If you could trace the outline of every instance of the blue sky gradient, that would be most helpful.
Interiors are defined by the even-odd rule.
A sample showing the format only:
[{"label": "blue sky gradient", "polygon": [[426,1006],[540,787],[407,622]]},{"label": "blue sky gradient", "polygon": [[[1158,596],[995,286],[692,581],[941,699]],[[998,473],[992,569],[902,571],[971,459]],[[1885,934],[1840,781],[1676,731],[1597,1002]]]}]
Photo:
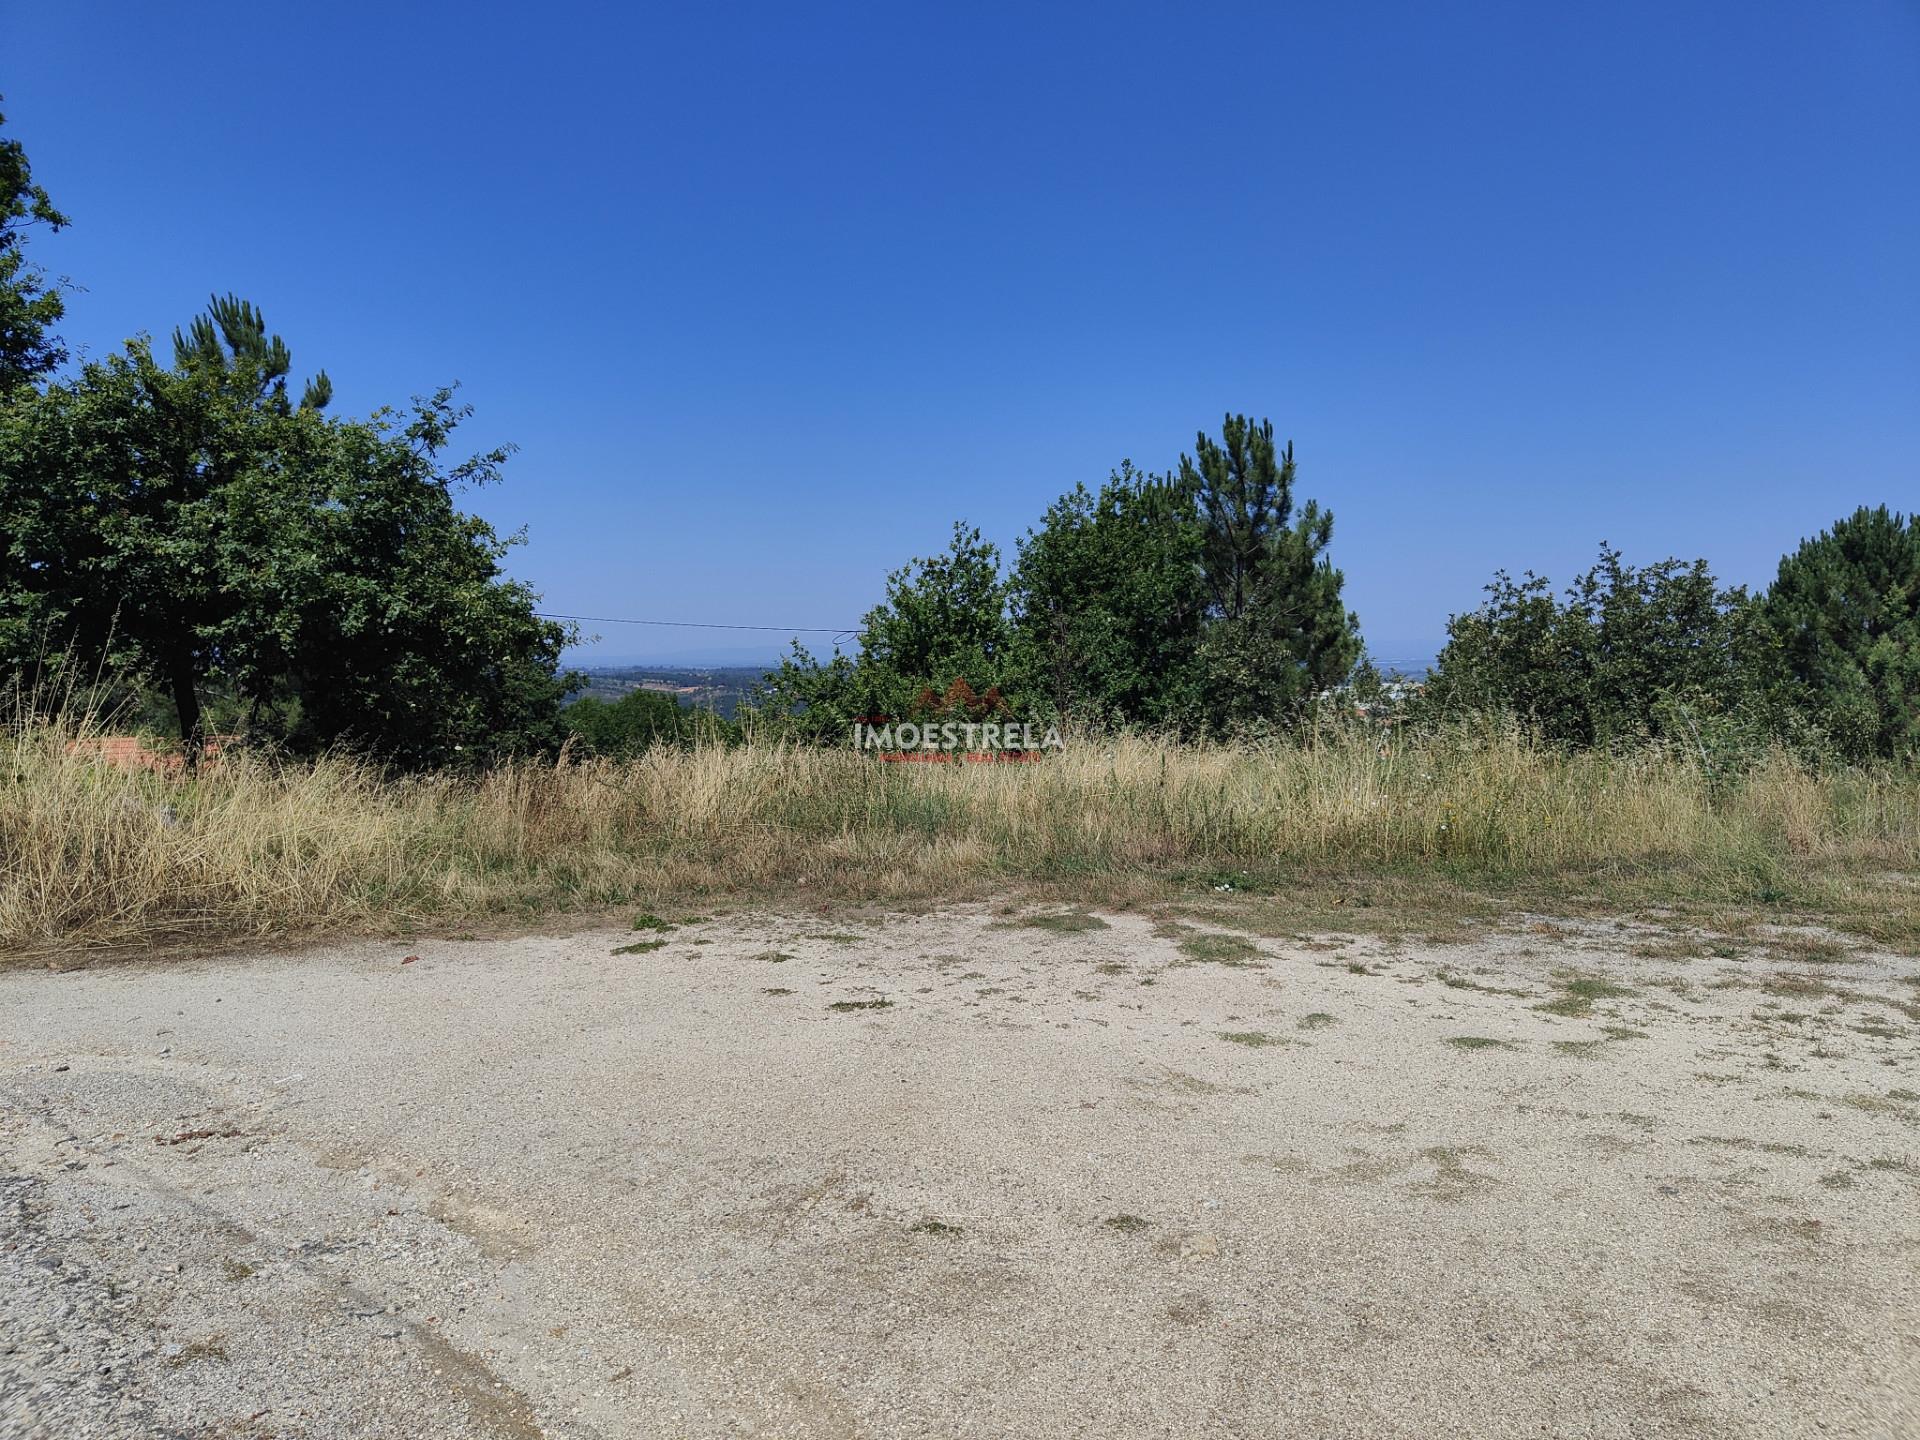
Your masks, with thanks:
[{"label": "blue sky gradient", "polygon": [[[1859,504],[1920,502],[1920,7],[1900,1],[1603,5],[620,7],[560,3],[166,7],[74,0],[0,10],[8,123],[74,227],[35,244],[38,261],[78,282],[65,334],[96,356],[140,329],[161,337],[228,289],[258,302],[304,372],[324,365],[348,414],[462,380],[474,445],[517,441],[509,482],[469,501],[530,541],[510,562],[560,612],[789,625],[850,625],[878,598],[883,575],[969,518],[1008,549],[1058,493],[1122,460],[1164,469],[1228,408],[1267,415],[1295,442],[1304,489],[1336,513],[1334,550],[1374,652],[1390,660],[1430,656],[1497,566],[1571,577],[1605,537],[1637,560],[1704,555],[1727,580],[1764,584],[1783,550]],[[608,628],[579,658],[759,659],[783,648],[779,636]]]}]

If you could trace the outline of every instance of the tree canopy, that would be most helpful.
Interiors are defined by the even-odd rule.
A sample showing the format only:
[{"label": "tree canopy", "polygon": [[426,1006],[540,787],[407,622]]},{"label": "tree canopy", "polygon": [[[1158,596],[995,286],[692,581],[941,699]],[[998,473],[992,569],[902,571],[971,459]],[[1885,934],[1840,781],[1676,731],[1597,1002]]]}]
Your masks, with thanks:
[{"label": "tree canopy", "polygon": [[1194,459],[1182,455],[1178,481],[1197,501],[1203,529],[1204,576],[1211,609],[1201,649],[1210,729],[1225,732],[1295,719],[1318,694],[1349,679],[1363,651],[1358,620],[1343,604],[1343,578],[1327,556],[1334,516],[1310,500],[1296,509],[1294,494],[1296,471],[1292,445],[1276,447],[1272,422],[1228,414],[1218,443],[1200,433]]},{"label": "tree canopy", "polygon": [[448,467],[441,457],[463,412],[443,390],[405,417],[385,411],[366,421],[329,420],[321,412],[331,390],[323,375],[307,382],[298,406],[286,394],[291,355],[251,306],[228,297],[176,339],[174,364],[161,365],[145,341],[0,406],[0,527],[0,666],[46,678],[63,666],[137,677],[168,697],[190,750],[203,736],[203,693],[213,685],[236,695],[253,734],[306,750],[345,744],[406,764],[435,764],[557,743],[564,627],[534,616],[532,595],[499,570],[508,542],[453,502],[456,490],[495,479],[507,453],[500,449]]},{"label": "tree canopy", "polygon": [[66,350],[52,330],[65,313],[62,286],[48,281],[44,271],[26,258],[25,243],[27,232],[37,225],[54,232],[68,225],[67,217],[55,208],[45,188],[33,181],[31,165],[20,141],[0,133],[0,396],[32,383],[55,369],[66,360]]},{"label": "tree canopy", "polygon": [[1577,745],[1602,745],[1697,727],[1703,718],[1741,714],[1759,724],[1757,679],[1765,660],[1751,599],[1743,589],[1721,587],[1703,562],[1670,559],[1639,569],[1625,562],[1620,552],[1603,543],[1598,561],[1556,600],[1548,579],[1529,573],[1517,581],[1502,571],[1487,588],[1487,600],[1476,610],[1453,618],[1427,694],[1430,704],[1452,712],[1503,711],[1515,714],[1555,741]]},{"label": "tree canopy", "polygon": [[823,663],[796,641],[791,655],[766,679],[765,709],[805,733],[821,739],[845,735],[854,719],[872,714],[906,715],[914,710],[927,690],[942,694],[960,679],[977,691],[1015,687],[1021,683],[1020,652],[1008,612],[1008,588],[997,547],[984,540],[979,529],[956,522],[946,551],[912,561],[886,577],[884,599],[863,618],[857,657],[838,652]]},{"label": "tree canopy", "polygon": [[915,696],[945,694],[958,682],[1031,712],[1093,724],[1149,724],[1199,733],[1229,734],[1293,724],[1320,693],[1349,679],[1361,653],[1357,620],[1342,604],[1342,577],[1326,557],[1333,517],[1312,502],[1295,508],[1293,451],[1275,447],[1272,424],[1228,414],[1220,443],[1200,434],[1196,459],[1182,457],[1177,470],[1155,476],[1124,462],[1096,493],[1081,485],[1062,495],[1021,543],[1011,572],[977,529],[958,524],[947,553],[918,561],[888,577],[886,600],[863,621],[857,656],[838,655],[823,665],[800,647],[768,680],[772,711],[810,716],[800,728],[825,735],[863,713],[902,714]]},{"label": "tree canopy", "polygon": [[699,740],[737,740],[738,728],[711,710],[688,707],[672,694],[637,688],[609,702],[588,694],[567,707],[564,720],[570,733],[596,755],[618,758],[633,757],[659,744],[684,744]]},{"label": "tree canopy", "polygon": [[1095,493],[1080,485],[1060,498],[1022,542],[1011,585],[1011,602],[1031,689],[1057,714],[1093,723],[1133,723],[1178,727],[1194,727],[1205,713],[1205,683],[1199,648],[1207,607],[1202,559],[1205,532],[1187,491],[1167,477],[1147,475],[1125,461]]},{"label": "tree canopy", "polygon": [[1783,703],[1829,732],[1842,752],[1852,757],[1920,755],[1920,517],[1903,516],[1882,506],[1861,509],[1786,555],[1765,598],[1764,615],[1779,645]]}]

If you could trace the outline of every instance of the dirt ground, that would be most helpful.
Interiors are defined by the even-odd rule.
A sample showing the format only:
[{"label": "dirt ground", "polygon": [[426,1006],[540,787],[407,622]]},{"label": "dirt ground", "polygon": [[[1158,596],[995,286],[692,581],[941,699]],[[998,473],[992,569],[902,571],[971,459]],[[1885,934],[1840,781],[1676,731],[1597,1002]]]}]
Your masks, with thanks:
[{"label": "dirt ground", "polygon": [[1031,924],[984,907],[863,923],[769,914],[564,938],[349,945],[297,954],[0,975],[0,1426],[5,1437],[1406,1436],[1915,1436],[1920,1426],[1920,963],[1781,931],[1730,941],[1636,925],[1553,925],[1518,917],[1464,946],[1332,937],[1263,940],[1119,915]]}]

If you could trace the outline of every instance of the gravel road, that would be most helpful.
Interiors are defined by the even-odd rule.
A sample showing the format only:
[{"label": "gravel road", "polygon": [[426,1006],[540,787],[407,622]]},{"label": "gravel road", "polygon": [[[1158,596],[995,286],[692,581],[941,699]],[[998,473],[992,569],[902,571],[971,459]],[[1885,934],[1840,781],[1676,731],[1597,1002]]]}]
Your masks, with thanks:
[{"label": "gravel road", "polygon": [[1644,927],[1511,921],[1465,946],[1333,937],[1254,941],[1121,915],[1045,929],[984,907],[870,921],[749,913],[652,932],[335,946],[309,952],[0,974],[0,1428],[5,1437],[888,1437],[899,1436],[1920,1436],[1920,961],[1761,932],[1728,944]]}]

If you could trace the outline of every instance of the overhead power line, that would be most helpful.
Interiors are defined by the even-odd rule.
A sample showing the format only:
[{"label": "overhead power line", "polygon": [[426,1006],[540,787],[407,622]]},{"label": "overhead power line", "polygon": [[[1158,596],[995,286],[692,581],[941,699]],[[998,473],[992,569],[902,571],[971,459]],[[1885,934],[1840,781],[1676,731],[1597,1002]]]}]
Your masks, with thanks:
[{"label": "overhead power line", "polygon": [[740,631],[765,631],[791,634],[804,633],[816,633],[836,635],[850,635],[858,632],[859,627],[815,627],[754,624],[737,624],[718,622],[694,622],[616,617],[601,617],[545,612],[534,612],[541,618],[597,624],[620,624],[657,626],[675,628],[705,628]]}]

